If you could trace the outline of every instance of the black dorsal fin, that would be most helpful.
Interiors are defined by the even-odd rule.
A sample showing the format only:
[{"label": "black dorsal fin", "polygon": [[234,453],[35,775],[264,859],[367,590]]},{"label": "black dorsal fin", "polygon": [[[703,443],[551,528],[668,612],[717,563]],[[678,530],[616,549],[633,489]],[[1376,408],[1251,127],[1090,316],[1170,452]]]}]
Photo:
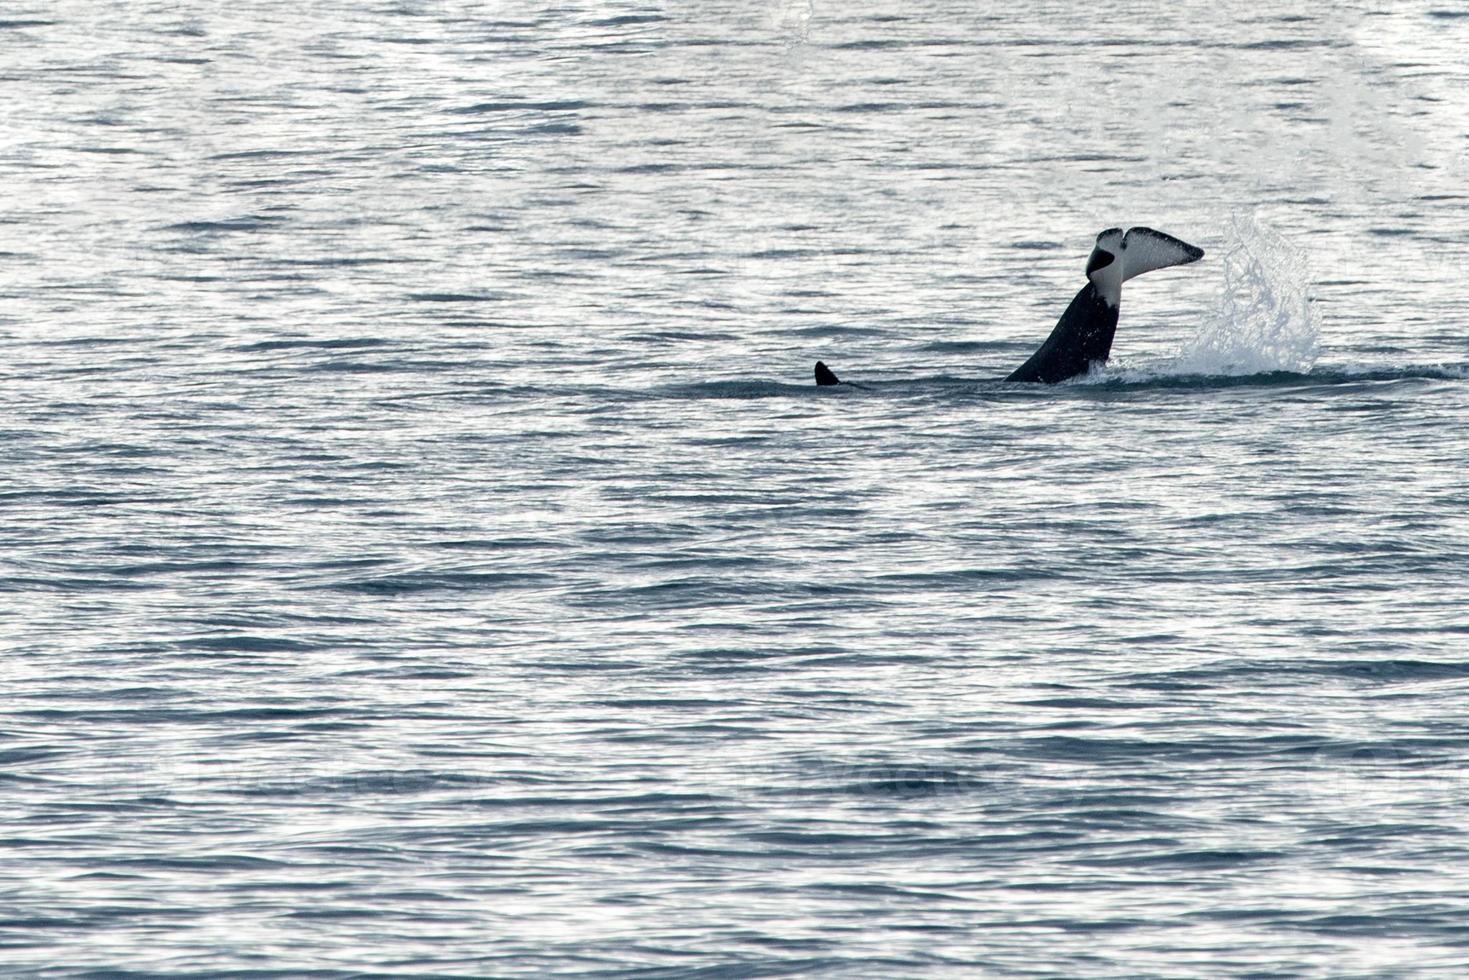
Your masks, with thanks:
[{"label": "black dorsal fin", "polygon": [[814,370],[815,381],[818,386],[838,385],[840,382],[836,376],[823,362],[817,361]]}]

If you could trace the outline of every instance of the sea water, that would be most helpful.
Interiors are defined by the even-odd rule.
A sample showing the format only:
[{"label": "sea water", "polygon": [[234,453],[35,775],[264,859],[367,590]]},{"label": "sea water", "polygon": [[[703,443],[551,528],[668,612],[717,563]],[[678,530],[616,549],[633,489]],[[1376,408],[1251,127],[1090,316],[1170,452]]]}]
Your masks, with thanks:
[{"label": "sea water", "polygon": [[[1469,589],[1466,151],[1469,17],[1442,1],[1259,4],[731,3],[370,0],[112,3],[18,0],[0,12],[0,509],[0,972],[9,977],[1462,976],[1469,958]],[[1097,231],[1147,224],[1207,249],[1203,262],[1129,282],[1110,364],[1054,388],[1000,382],[1041,342],[1076,289]],[[816,388],[817,358],[860,387]]]}]

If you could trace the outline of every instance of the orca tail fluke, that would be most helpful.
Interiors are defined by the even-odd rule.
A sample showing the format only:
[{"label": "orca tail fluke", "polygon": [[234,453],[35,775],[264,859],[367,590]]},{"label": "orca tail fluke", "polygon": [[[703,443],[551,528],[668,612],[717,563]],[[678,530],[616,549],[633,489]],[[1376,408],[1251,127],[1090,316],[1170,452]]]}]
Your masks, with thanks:
[{"label": "orca tail fluke", "polygon": [[815,383],[819,386],[826,386],[837,385],[841,383],[836,375],[822,361],[817,361],[814,370]]},{"label": "orca tail fluke", "polygon": [[1204,250],[1170,235],[1145,227],[1135,226],[1127,230],[1121,244],[1123,252],[1122,282],[1151,271],[1194,262],[1204,257]]},{"label": "orca tail fluke", "polygon": [[1196,262],[1204,256],[1204,250],[1165,233],[1137,225],[1124,232],[1115,227],[1102,231],[1098,236],[1086,268],[1088,284],[1080,290],[1041,347],[1006,381],[1055,383],[1087,372],[1093,364],[1107,362],[1117,326],[1122,283],[1150,271]]}]

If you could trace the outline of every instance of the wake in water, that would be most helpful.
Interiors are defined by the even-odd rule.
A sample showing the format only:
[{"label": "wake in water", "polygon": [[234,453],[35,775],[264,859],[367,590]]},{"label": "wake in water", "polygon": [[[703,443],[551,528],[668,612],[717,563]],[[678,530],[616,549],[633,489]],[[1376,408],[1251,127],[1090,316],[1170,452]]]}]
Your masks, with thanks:
[{"label": "wake in water", "polygon": [[1314,367],[1308,371],[1274,370],[1245,373],[1228,373],[1172,372],[1141,369],[1121,369],[1095,373],[1072,382],[1062,382],[1063,386],[1114,389],[1181,388],[1204,389],[1242,387],[1304,387],[1421,380],[1461,381],[1469,379],[1469,364],[1447,365],[1441,364],[1395,367],[1350,366],[1331,368]]}]

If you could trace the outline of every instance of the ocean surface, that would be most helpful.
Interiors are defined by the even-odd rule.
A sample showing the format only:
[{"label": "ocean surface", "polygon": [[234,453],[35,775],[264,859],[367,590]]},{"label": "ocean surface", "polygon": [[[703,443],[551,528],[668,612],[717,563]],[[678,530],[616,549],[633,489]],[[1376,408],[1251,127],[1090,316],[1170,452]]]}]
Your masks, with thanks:
[{"label": "ocean surface", "polygon": [[[3,978],[764,977],[1461,977],[1469,975],[1469,424],[1469,13],[1449,1],[1131,4],[891,2],[140,2],[10,0],[0,12],[0,970]],[[1150,225],[1207,249],[1203,262],[1129,282],[1111,364],[1058,387],[1001,382],[1042,341],[1078,286],[1097,231]],[[815,387],[817,358],[855,385]]]}]

